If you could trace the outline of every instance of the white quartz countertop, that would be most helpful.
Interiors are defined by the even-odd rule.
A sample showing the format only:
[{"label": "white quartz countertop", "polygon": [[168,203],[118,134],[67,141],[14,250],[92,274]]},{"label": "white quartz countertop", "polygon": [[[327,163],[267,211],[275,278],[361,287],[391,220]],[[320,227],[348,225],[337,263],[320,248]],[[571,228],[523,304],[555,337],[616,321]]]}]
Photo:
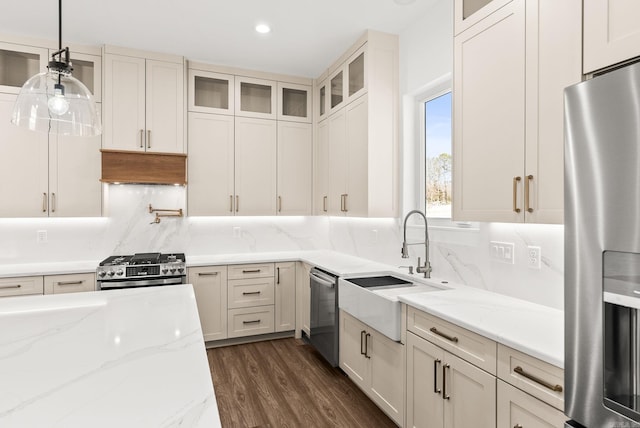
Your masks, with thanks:
[{"label": "white quartz countertop", "polygon": [[0,299],[0,428],[44,427],[220,427],[220,422],[192,286],[186,285],[40,296],[29,296]]},{"label": "white quartz countertop", "polygon": [[454,289],[433,292],[402,295],[398,296],[399,301],[439,317],[510,347],[540,359],[560,368],[564,368],[564,312],[559,310],[498,294],[470,287],[458,286]]},{"label": "white quartz countertop", "polygon": [[[396,298],[407,304],[441,317],[449,321],[557,366],[563,368],[564,354],[564,320],[562,311],[495,293],[456,284],[446,284],[451,290],[440,292],[417,293],[413,290],[407,290],[407,294],[399,294]],[[294,261],[302,261],[340,276],[368,275],[379,272],[393,273],[422,283],[421,275],[410,276],[400,268],[329,250],[296,251],[206,255],[194,256],[187,254],[187,267],[214,265]],[[0,277],[31,275],[48,275],[68,273],[93,272],[100,261],[79,261],[81,262],[0,265]],[[425,283],[440,286],[439,281],[425,281]]]}]

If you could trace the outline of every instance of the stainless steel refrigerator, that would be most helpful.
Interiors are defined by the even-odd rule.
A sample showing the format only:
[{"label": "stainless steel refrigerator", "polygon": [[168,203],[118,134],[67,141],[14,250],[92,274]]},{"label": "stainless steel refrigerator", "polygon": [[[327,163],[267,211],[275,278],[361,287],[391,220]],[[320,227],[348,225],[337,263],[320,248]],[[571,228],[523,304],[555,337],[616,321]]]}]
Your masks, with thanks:
[{"label": "stainless steel refrigerator", "polygon": [[640,120],[640,62],[608,72],[565,90],[565,406],[565,413],[570,420],[566,426],[593,428],[640,428]]}]

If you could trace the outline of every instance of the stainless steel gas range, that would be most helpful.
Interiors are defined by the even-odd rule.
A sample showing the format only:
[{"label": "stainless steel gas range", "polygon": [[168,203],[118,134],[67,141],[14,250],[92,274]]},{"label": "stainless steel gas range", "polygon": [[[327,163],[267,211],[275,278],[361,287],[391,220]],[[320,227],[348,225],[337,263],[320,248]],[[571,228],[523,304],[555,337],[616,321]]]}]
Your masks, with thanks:
[{"label": "stainless steel gas range", "polygon": [[133,255],[117,256],[111,256],[101,262],[96,271],[98,290],[103,290],[127,288],[170,285],[186,283],[186,272],[185,255],[181,253],[172,253],[168,254],[158,253],[137,253]]}]

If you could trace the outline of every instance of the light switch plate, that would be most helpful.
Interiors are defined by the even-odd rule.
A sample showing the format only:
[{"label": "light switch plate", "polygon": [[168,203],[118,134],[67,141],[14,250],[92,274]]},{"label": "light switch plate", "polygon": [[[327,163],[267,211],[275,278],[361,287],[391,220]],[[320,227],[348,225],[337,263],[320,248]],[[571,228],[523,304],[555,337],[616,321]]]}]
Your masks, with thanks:
[{"label": "light switch plate", "polygon": [[494,241],[490,241],[490,249],[491,259],[503,263],[514,264],[514,260],[515,244],[513,243]]}]

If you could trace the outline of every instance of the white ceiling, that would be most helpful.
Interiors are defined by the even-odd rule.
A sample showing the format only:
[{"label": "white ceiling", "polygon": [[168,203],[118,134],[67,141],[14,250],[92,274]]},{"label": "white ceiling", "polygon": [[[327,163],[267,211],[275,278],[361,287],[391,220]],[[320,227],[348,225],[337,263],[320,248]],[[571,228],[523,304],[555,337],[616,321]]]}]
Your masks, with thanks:
[{"label": "white ceiling", "polygon": [[[316,78],[367,29],[399,33],[417,18],[424,15],[436,0],[416,0],[411,4],[402,6],[391,0],[133,0],[63,0],[63,45],[70,43],[97,45],[108,44],[182,55],[189,59],[215,64]],[[19,0],[4,6],[0,18],[0,30],[4,33],[57,40],[58,4],[57,0]],[[255,25],[262,22],[268,23],[273,31],[265,36],[254,31]]]}]

